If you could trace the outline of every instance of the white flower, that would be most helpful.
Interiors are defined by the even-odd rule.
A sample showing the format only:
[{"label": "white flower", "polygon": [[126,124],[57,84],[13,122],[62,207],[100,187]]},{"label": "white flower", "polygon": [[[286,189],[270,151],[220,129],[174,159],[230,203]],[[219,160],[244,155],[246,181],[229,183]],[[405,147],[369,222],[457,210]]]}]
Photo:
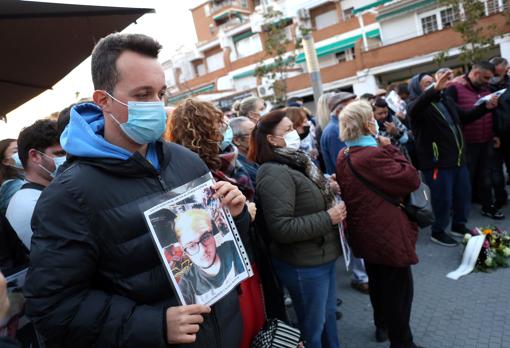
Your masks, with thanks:
[{"label": "white flower", "polygon": [[503,249],[503,253],[505,257],[510,257],[510,247],[506,247]]},{"label": "white flower", "polygon": [[469,240],[470,239],[472,238],[472,235],[468,233],[467,232],[464,236],[463,241],[467,243]]},{"label": "white flower", "polygon": [[493,261],[492,257],[487,257],[485,261],[485,265],[488,267],[492,267],[492,263]]}]

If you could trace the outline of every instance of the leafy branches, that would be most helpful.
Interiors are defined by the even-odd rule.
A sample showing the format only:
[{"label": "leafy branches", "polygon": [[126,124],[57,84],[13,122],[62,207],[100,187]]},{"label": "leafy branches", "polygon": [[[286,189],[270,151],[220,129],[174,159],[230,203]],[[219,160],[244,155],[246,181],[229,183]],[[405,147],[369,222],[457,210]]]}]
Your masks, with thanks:
[{"label": "leafy branches", "polygon": [[287,88],[286,81],[286,72],[294,66],[296,58],[295,52],[287,53],[288,47],[292,42],[289,37],[288,27],[292,20],[283,17],[283,12],[273,9],[275,8],[269,6],[264,14],[264,24],[262,29],[265,33],[264,48],[267,57],[274,57],[273,63],[264,65],[263,63],[260,63],[255,70],[255,76],[265,78],[271,82],[271,87],[274,93],[273,101],[277,103],[285,101]]},{"label": "leafy branches", "polygon": [[[439,0],[439,3],[444,6],[450,6],[453,10],[453,20],[452,29],[460,35],[464,44],[460,48],[460,60],[467,64],[482,60],[486,57],[489,51],[495,47],[494,37],[502,34],[495,24],[481,25],[480,21],[485,15],[485,4],[478,0]],[[448,50],[439,53],[435,58],[436,63],[440,65],[445,61],[448,56]]]}]

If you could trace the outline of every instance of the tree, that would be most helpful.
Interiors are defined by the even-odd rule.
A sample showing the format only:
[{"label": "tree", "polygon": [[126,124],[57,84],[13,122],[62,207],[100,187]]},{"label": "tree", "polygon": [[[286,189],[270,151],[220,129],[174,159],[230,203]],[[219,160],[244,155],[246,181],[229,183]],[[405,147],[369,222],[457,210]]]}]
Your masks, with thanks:
[{"label": "tree", "polygon": [[[264,50],[268,58],[274,58],[273,63],[264,65],[263,63],[259,63],[255,70],[255,76],[268,79],[272,82],[271,87],[274,93],[273,102],[278,103],[285,102],[287,89],[286,78],[286,73],[293,68],[295,64],[296,56],[295,52],[287,53],[287,48],[291,42],[288,38],[286,28],[290,21],[284,17],[282,12],[274,9],[273,7],[268,7],[264,14],[264,24],[262,28],[266,35],[264,42]],[[296,48],[298,48],[300,43],[296,42]]]},{"label": "tree", "polygon": [[[455,20],[451,28],[456,32],[460,34],[464,44],[460,48],[460,59],[463,63],[468,64],[482,60],[487,58],[488,52],[495,47],[494,37],[502,34],[495,24],[483,25],[478,23],[485,15],[485,7],[484,3],[478,0],[439,0],[439,3],[444,6],[450,6],[453,10]],[[447,59],[449,50],[445,50],[437,55],[434,59],[439,66]]]}]

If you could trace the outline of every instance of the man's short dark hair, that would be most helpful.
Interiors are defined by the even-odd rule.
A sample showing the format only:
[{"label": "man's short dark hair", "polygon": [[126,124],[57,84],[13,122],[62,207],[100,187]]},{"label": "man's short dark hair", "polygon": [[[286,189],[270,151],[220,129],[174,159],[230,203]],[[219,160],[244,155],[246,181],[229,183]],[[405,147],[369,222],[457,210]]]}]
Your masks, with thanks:
[{"label": "man's short dark hair", "polygon": [[496,66],[503,65],[507,66],[508,64],[508,60],[502,57],[495,57],[491,59],[490,62],[491,63],[496,67]]},{"label": "man's short dark hair", "polygon": [[150,37],[142,34],[129,34],[113,33],[101,39],[93,49],[91,67],[93,84],[96,90],[105,90],[112,94],[115,86],[119,80],[119,74],[116,68],[116,62],[121,53],[125,51],[132,51],[153,58],[157,58],[162,47],[157,41]]},{"label": "man's short dark hair", "polygon": [[493,74],[495,71],[495,65],[488,61],[481,61],[474,64],[473,63],[472,70],[474,70],[475,69],[483,71],[491,71]]},{"label": "man's short dark hair", "polygon": [[401,83],[397,85],[396,91],[398,95],[407,94],[409,94],[408,83]]},{"label": "man's short dark hair", "polygon": [[60,144],[59,143],[59,134],[58,134],[56,122],[51,120],[39,120],[30,126],[23,129],[20,133],[17,141],[18,149],[18,154],[24,168],[25,168],[28,160],[28,153],[31,149],[35,149],[43,153],[48,147]]}]

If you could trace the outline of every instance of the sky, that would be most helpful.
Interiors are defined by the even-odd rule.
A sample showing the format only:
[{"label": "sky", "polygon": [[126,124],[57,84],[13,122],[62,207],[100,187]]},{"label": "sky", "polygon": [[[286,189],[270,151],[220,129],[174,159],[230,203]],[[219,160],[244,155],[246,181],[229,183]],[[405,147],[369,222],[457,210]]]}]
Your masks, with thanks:
[{"label": "sky", "polygon": [[[87,5],[119,6],[132,7],[154,8],[156,13],[146,14],[138,20],[136,24],[132,24],[122,32],[141,33],[154,37],[164,46],[158,59],[162,62],[168,60],[176,49],[184,45],[190,47],[197,41],[190,9],[205,1],[203,0],[43,0],[36,0],[42,2],[63,3]],[[16,138],[22,128],[31,125],[35,120],[47,117],[52,113],[60,110],[82,98],[91,97],[93,88],[90,72],[90,56],[54,86],[52,90],[48,90],[33,99],[7,114],[7,124],[0,120],[0,139],[9,138]]]}]

